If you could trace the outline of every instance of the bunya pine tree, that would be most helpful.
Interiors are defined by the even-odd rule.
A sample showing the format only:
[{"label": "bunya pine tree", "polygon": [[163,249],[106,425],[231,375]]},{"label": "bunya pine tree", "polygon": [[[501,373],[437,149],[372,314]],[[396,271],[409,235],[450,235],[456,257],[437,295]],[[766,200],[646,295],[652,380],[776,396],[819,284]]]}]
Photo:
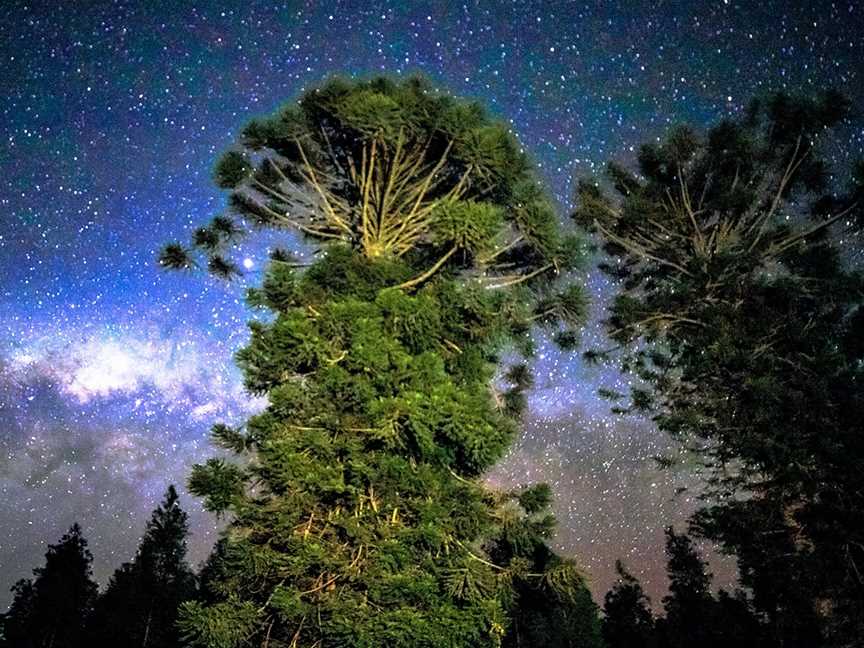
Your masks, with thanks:
[{"label": "bunya pine tree", "polygon": [[589,361],[619,358],[621,367],[636,374],[631,405],[621,409],[645,412],[703,462],[707,503],[694,520],[693,530],[716,541],[738,558],[743,584],[752,589],[758,608],[771,619],[774,640],[784,646],[845,645],[864,632],[864,476],[855,459],[864,453],[860,422],[864,412],[862,346],[864,280],[850,264],[864,218],[864,167],[830,174],[831,130],[846,118],[846,101],[834,92],[813,98],[776,95],[753,102],[741,116],[721,121],[702,136],[687,128],[673,129],[665,140],[640,148],[638,173],[610,163],[605,187],[596,181],[580,181],[575,220],[597,233],[608,256],[601,265],[620,285],[607,325],[614,347],[588,352]]},{"label": "bunya pine tree", "polygon": [[190,645],[223,648],[238,646],[496,646],[507,636],[519,587],[541,587],[563,598],[584,596],[584,580],[572,561],[546,556],[538,561],[513,554],[489,555],[505,526],[500,496],[484,485],[481,475],[503,455],[515,432],[529,379],[525,370],[498,371],[504,352],[531,354],[531,327],[542,325],[563,342],[573,339],[586,310],[583,292],[575,282],[560,284],[583,251],[580,238],[560,232],[555,211],[540,187],[528,159],[505,124],[491,119],[478,104],[453,98],[418,80],[330,80],[268,118],[253,120],[215,168],[217,183],[230,191],[230,211],[195,231],[191,244],[172,243],[163,249],[159,262],[169,268],[204,266],[219,277],[237,277],[243,272],[230,256],[237,240],[252,227],[300,232],[313,251],[311,264],[277,248],[260,285],[249,290],[249,303],[267,313],[251,323],[251,341],[237,356],[249,392],[268,396],[268,407],[239,427],[216,424],[213,437],[236,458],[215,457],[194,468],[189,485],[209,509],[231,519],[223,540],[207,568],[206,594],[181,608],[180,626]]}]

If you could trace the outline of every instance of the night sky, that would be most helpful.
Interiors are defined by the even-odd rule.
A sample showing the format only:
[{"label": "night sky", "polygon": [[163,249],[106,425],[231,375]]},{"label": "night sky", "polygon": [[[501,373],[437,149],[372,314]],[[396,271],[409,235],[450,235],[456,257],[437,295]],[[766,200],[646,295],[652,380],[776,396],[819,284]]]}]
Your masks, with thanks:
[{"label": "night sky", "polygon": [[[184,486],[191,464],[209,456],[208,431],[214,421],[238,422],[263,405],[245,396],[231,354],[246,341],[244,285],[258,281],[266,245],[251,239],[237,251],[249,271],[241,282],[225,285],[205,276],[164,274],[153,261],[159,247],[223,210],[225,198],[211,182],[212,163],[251,116],[270,112],[329,74],[424,73],[456,94],[479,98],[510,123],[567,215],[575,176],[593,173],[610,157],[631,161],[636,146],[682,120],[699,126],[740,110],[754,93],[780,89],[814,91],[833,85],[849,94],[860,116],[864,103],[864,8],[851,1],[485,2],[188,2],[61,0],[28,3],[5,0],[0,17],[0,608],[8,602],[7,587],[41,563],[43,552],[77,519],[90,541],[100,582],[133,554],[145,522],[170,482]],[[656,599],[663,590],[662,528],[683,521],[695,505],[692,489],[676,497],[676,488],[698,483],[686,464],[671,472],[658,472],[651,458],[669,445],[647,422],[613,416],[595,394],[597,386],[626,386],[612,370],[586,367],[574,356],[563,356],[542,341],[536,362],[537,382],[523,436],[489,480],[499,486],[546,480],[553,486],[560,526],[556,547],[582,561],[599,595],[611,583],[613,559],[621,556]],[[192,522],[191,561],[198,565],[217,536],[217,524],[181,489]],[[596,315],[584,338],[587,346],[604,343],[597,322],[613,288],[594,272],[588,280]],[[838,164],[864,153],[864,128],[847,123],[833,147]]]}]

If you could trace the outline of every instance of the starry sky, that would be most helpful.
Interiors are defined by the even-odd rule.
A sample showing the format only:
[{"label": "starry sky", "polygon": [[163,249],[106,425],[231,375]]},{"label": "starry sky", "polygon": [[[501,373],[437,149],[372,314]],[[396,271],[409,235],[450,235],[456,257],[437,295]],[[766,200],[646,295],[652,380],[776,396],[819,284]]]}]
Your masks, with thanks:
[{"label": "starry sky", "polygon": [[[240,282],[226,286],[206,277],[165,274],[154,264],[157,249],[224,209],[224,197],[211,182],[212,163],[250,117],[269,112],[330,74],[424,73],[456,94],[478,98],[511,124],[566,216],[576,176],[594,173],[610,157],[631,163],[637,145],[681,121],[700,126],[739,111],[753,94],[777,89],[812,91],[832,86],[847,92],[860,116],[864,103],[864,6],[844,1],[717,0],[492,2],[284,2],[251,0],[198,2],[5,0],[0,18],[0,608],[8,602],[7,587],[41,563],[45,547],[78,520],[90,541],[100,582],[133,554],[147,518],[169,483],[184,484],[191,464],[209,456],[208,429],[214,421],[239,422],[264,404],[244,394],[231,354],[246,341],[244,286],[259,279],[265,245],[251,241],[240,244],[248,273]],[[670,446],[646,421],[612,416],[595,389],[627,385],[612,369],[585,367],[574,355],[563,355],[541,340],[535,368],[538,377],[523,435],[488,480],[499,486],[547,480],[554,489],[560,526],[555,547],[583,563],[598,599],[611,583],[614,559],[622,557],[656,600],[663,592],[662,527],[682,523],[695,506],[696,476],[686,463],[670,473],[657,471],[651,458]],[[192,527],[190,558],[196,565],[205,557],[219,531],[197,500],[184,496]],[[595,304],[584,344],[603,344],[599,320],[614,288],[594,272],[586,279]],[[864,152],[861,120],[844,125],[831,153],[841,166]],[[730,578],[729,564],[719,563],[718,580]]]}]

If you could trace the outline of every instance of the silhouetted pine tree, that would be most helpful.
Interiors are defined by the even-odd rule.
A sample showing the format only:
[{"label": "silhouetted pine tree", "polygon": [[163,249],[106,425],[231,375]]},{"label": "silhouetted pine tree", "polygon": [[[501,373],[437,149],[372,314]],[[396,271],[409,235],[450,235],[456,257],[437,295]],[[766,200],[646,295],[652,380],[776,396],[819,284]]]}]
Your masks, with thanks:
[{"label": "silhouetted pine tree", "polygon": [[617,348],[589,354],[592,361],[619,356],[623,368],[638,375],[630,409],[650,413],[660,427],[674,435],[704,463],[708,494],[718,498],[696,516],[694,528],[738,557],[743,586],[751,589],[758,609],[770,617],[774,639],[785,646],[850,645],[864,634],[864,476],[859,464],[864,452],[864,389],[864,277],[848,265],[864,223],[864,165],[852,170],[848,193],[828,171],[830,129],[846,118],[848,102],[834,92],[813,98],[778,95],[753,103],[741,117],[721,121],[702,136],[687,128],[673,129],[663,141],[641,147],[638,174],[611,163],[607,171],[614,199],[595,182],[580,182],[575,219],[598,234],[609,257],[600,266],[620,282],[607,326]]},{"label": "silhouetted pine tree", "polygon": [[719,648],[767,648],[773,643],[768,633],[768,629],[754,610],[753,601],[739,589],[733,595],[724,590],[720,590],[716,599],[714,618],[714,625],[716,629],[716,636],[715,645]]},{"label": "silhouetted pine tree", "polygon": [[57,544],[48,546],[44,566],[33,570],[35,578],[31,580],[21,580],[12,588],[14,598],[9,610],[2,618],[2,640],[0,644],[5,648],[81,648],[85,621],[97,592],[97,586],[91,577],[92,556],[88,549],[80,527],[76,522]]},{"label": "silhouetted pine tree", "polygon": [[607,648],[651,648],[656,646],[654,619],[650,606],[650,600],[645,594],[639,581],[628,572],[619,559],[616,563],[618,580],[610,591],[606,593],[604,600],[602,627],[602,636]]},{"label": "silhouetted pine tree", "polygon": [[711,575],[706,571],[707,565],[698,553],[687,535],[675,533],[671,527],[666,532],[667,572],[669,580],[669,593],[663,600],[665,615],[655,620],[650,609],[650,602],[645,595],[639,582],[623,568],[619,560],[615,565],[620,579],[605,596],[603,626],[603,637],[607,648],[679,648],[695,646],[702,648],[765,648],[778,645],[769,638],[765,626],[754,611],[752,601],[740,590],[732,595],[721,589],[716,598],[710,592]]},{"label": "silhouetted pine tree", "polygon": [[154,510],[134,559],[115,571],[104,593],[99,596],[88,624],[88,644],[93,647],[172,648],[180,645],[176,621],[180,603],[195,596],[195,578],[185,560],[188,531],[187,515],[180,507],[176,490],[172,484],[168,489],[159,507]]},{"label": "silhouetted pine tree", "polygon": [[706,571],[707,565],[698,554],[689,537],[685,534],[676,534],[672,527],[667,527],[666,532],[667,573],[669,580],[669,594],[663,598],[665,617],[661,625],[663,638],[661,643],[672,648],[680,648],[696,646],[713,646],[716,635],[714,621],[714,602],[710,589],[711,575]]}]

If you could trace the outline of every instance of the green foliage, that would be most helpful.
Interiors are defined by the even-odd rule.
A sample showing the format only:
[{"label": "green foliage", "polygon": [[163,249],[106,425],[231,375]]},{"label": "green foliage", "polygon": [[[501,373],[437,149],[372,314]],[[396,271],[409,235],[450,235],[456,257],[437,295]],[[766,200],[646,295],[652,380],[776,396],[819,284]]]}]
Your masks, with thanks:
[{"label": "green foliage", "polygon": [[597,609],[586,586],[584,576],[572,560],[562,559],[551,551],[546,543],[554,531],[555,521],[549,510],[551,491],[546,483],[518,489],[500,497],[496,515],[496,527],[483,547],[495,564],[508,566],[497,577],[506,584],[508,597],[511,601],[512,619],[502,644],[507,647],[554,648],[598,648],[602,645]]},{"label": "green foliage", "polygon": [[553,338],[553,340],[558,347],[563,351],[572,351],[577,349],[581,344],[581,336],[579,332],[571,329],[566,329],[556,333]]},{"label": "green foliage", "polygon": [[217,423],[212,427],[211,434],[215,443],[224,448],[239,454],[248,449],[250,441],[247,437],[237,430],[221,423]]},{"label": "green foliage", "polygon": [[583,326],[587,317],[589,302],[584,288],[580,285],[574,283],[567,286],[559,292],[551,294],[540,300],[536,307],[537,313],[536,318],[542,323],[550,322],[555,323],[562,322],[570,326]]},{"label": "green foliage", "polygon": [[221,513],[228,509],[241,496],[244,473],[241,469],[218,458],[211,458],[203,465],[194,465],[189,484],[191,492],[205,497],[205,508],[211,512]]},{"label": "green foliage", "polygon": [[259,614],[252,603],[230,598],[226,601],[206,607],[196,601],[186,601],[179,608],[179,629],[186,644],[198,648],[234,648],[243,644],[248,637],[255,633],[256,627],[259,622]]},{"label": "green foliage", "polygon": [[532,487],[524,489],[518,494],[518,500],[521,507],[529,514],[534,514],[546,509],[551,505],[552,499],[551,488],[546,484],[538,484]]},{"label": "green foliage", "polygon": [[347,92],[335,106],[336,116],[345,124],[365,135],[376,136],[395,137],[400,129],[405,127],[409,118],[402,109],[397,99],[380,92],[370,89],[357,92]]},{"label": "green foliage", "polygon": [[174,242],[165,245],[160,254],[158,259],[159,265],[167,269],[180,270],[189,269],[193,267],[195,263],[189,252],[180,243]]},{"label": "green foliage", "polygon": [[248,158],[243,154],[237,151],[227,151],[219,160],[214,171],[214,176],[216,183],[220,188],[227,189],[231,189],[236,187],[249,176],[253,168]]},{"label": "green foliage", "polygon": [[224,279],[230,279],[241,274],[240,268],[233,262],[220,255],[214,254],[209,257],[207,265],[208,271],[215,276]]},{"label": "green foliage", "polygon": [[[202,574],[202,599],[182,606],[179,625],[189,645],[231,647],[250,644],[352,646],[500,646],[512,636],[541,636],[536,628],[508,634],[516,618],[553,619],[561,634],[598,638],[596,613],[576,565],[554,555],[545,544],[554,527],[545,486],[507,497],[490,491],[479,479],[503,455],[514,436],[532,378],[522,362],[506,376],[514,387],[500,398],[491,390],[503,348],[530,350],[530,330],[542,303],[542,323],[551,329],[581,324],[587,307],[581,289],[552,286],[557,272],[571,269],[580,253],[579,238],[560,233],[556,216],[511,133],[477,106],[434,91],[425,81],[376,79],[365,81],[332,80],[303,95],[297,104],[244,128],[239,151],[226,154],[217,167],[217,182],[230,188],[233,211],[256,226],[294,228],[327,247],[302,271],[288,253],[277,251],[259,286],[246,292],[250,305],[269,310],[269,317],[250,323],[251,340],[236,356],[249,392],[268,396],[268,407],[238,428],[214,425],[213,439],[235,459],[213,458],[193,468],[189,489],[231,522]],[[238,271],[225,255],[240,232],[232,219],[220,219],[195,232],[193,246],[219,275],[232,276]]]},{"label": "green foliage", "polygon": [[[365,81],[332,78],[270,116],[254,120],[244,128],[238,145],[220,158],[213,173],[218,186],[230,190],[229,203],[234,214],[256,228],[293,229],[319,244],[342,245],[364,257],[398,262],[403,259],[414,267],[414,287],[443,267],[478,281],[500,279],[508,286],[573,268],[584,254],[579,237],[560,233],[557,215],[547,196],[539,187],[529,161],[506,124],[492,120],[478,104],[457,99],[439,91],[421,77],[398,80],[376,77]],[[173,242],[159,253],[160,265],[171,270],[202,265],[220,279],[233,279],[243,272],[229,257],[229,244],[248,232],[223,215],[194,230],[189,248]]]},{"label": "green foliage", "polygon": [[502,218],[502,213],[500,208],[492,204],[472,201],[464,201],[455,203],[443,205],[436,216],[434,227],[441,239],[460,249],[475,253],[490,249],[493,244],[493,239],[500,229]]}]

